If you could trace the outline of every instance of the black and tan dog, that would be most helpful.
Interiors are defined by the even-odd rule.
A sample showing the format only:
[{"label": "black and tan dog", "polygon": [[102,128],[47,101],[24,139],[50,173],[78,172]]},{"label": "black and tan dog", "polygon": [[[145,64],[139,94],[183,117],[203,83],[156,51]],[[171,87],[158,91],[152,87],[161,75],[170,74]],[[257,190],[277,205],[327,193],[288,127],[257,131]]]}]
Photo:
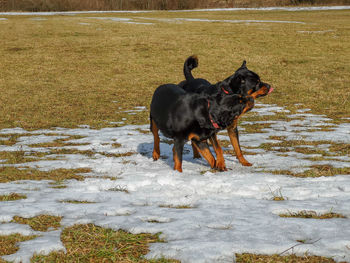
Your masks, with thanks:
[{"label": "black and tan dog", "polygon": [[[251,95],[255,99],[259,97],[265,96],[273,91],[273,88],[268,84],[261,81],[259,75],[248,69],[246,65],[246,61],[244,61],[240,68],[238,68],[234,74],[224,80],[212,85],[208,80],[200,78],[194,78],[191,71],[198,66],[198,58],[195,56],[191,56],[184,62],[184,73],[186,80],[178,84],[188,93],[205,94],[212,96],[216,96],[221,95],[222,97],[233,94],[239,94],[243,96]],[[239,116],[235,118],[227,128],[231,143],[236,153],[236,156],[240,163],[245,166],[249,166],[253,165],[245,159],[242,153],[240,146],[237,125]],[[194,155],[195,158],[200,157],[195,147],[193,147]],[[225,165],[224,161],[220,165],[223,169]],[[217,157],[218,160],[223,160],[223,157]],[[218,144],[216,137],[212,139]]]},{"label": "black and tan dog", "polygon": [[[158,131],[161,131],[164,136],[174,139],[173,155],[174,161],[174,169],[182,173],[182,158],[183,148],[186,141],[191,140],[193,146],[208,162],[212,168],[217,167],[215,159],[209,149],[207,139],[212,139],[218,131],[225,128],[233,122],[235,118],[253,107],[254,101],[251,96],[244,96],[236,94],[229,94],[225,96],[216,95],[210,96],[205,94],[187,93],[177,85],[173,84],[166,84],[158,87],[154,93],[150,108],[150,128],[154,137],[154,142],[153,159],[158,160],[160,153],[159,143],[160,143]],[[213,146],[217,156],[222,157],[224,153],[220,152],[221,148],[212,140]]]}]

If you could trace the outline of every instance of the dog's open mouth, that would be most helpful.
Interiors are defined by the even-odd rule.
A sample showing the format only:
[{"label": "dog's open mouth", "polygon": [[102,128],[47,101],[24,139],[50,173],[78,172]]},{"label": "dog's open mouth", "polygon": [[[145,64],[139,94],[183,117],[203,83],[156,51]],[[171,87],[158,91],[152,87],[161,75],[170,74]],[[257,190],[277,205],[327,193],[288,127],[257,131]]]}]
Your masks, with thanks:
[{"label": "dog's open mouth", "polygon": [[271,86],[267,94],[269,94],[273,92],[274,88],[272,87]]}]

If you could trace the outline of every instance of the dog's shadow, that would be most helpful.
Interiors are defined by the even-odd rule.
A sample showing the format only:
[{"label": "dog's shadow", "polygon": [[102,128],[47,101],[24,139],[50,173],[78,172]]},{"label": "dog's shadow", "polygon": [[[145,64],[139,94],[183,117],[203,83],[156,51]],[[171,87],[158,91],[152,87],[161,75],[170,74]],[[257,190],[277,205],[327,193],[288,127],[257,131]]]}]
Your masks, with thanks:
[{"label": "dog's shadow", "polygon": [[[164,162],[166,164],[172,168],[173,168],[174,164],[173,159],[173,150],[172,152],[173,144],[173,140],[172,140],[165,138],[161,138],[160,143],[160,157],[158,161]],[[184,146],[183,155],[183,161],[189,162],[191,163],[203,165],[210,168],[209,164],[202,158],[196,159],[193,158],[193,154],[191,146],[187,142]],[[137,148],[137,152],[146,157],[153,160],[152,154],[153,150],[153,143],[140,143]]]}]

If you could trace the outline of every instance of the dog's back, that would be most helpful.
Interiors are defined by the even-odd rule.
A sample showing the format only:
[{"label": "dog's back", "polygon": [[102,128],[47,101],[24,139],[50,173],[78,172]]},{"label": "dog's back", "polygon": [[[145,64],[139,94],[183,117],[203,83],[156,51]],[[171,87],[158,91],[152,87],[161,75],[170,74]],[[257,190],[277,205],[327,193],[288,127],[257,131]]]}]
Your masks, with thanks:
[{"label": "dog's back", "polygon": [[180,97],[187,93],[177,85],[173,84],[165,84],[158,87],[155,91],[152,98],[150,109],[150,118],[155,121],[160,130],[167,130],[167,124],[171,110],[177,102]]},{"label": "dog's back", "polygon": [[188,81],[187,80],[180,83],[179,86],[184,90],[187,92],[191,93],[195,93],[199,94],[202,93],[210,95],[215,93],[218,90],[214,87],[213,87],[211,83],[204,79],[200,78],[195,78],[197,79],[192,79]]}]

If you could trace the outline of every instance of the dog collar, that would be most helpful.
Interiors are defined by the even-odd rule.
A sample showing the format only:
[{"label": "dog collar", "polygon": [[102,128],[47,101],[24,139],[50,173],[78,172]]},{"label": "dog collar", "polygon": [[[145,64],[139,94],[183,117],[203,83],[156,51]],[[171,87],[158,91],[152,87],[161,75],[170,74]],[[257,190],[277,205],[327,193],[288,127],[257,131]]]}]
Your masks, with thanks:
[{"label": "dog collar", "polygon": [[229,94],[229,90],[228,92],[222,85],[221,88],[225,94]]},{"label": "dog collar", "polygon": [[217,123],[213,121],[211,114],[209,113],[210,103],[208,99],[208,108],[209,118],[214,128],[219,129],[220,129],[220,127]]}]

